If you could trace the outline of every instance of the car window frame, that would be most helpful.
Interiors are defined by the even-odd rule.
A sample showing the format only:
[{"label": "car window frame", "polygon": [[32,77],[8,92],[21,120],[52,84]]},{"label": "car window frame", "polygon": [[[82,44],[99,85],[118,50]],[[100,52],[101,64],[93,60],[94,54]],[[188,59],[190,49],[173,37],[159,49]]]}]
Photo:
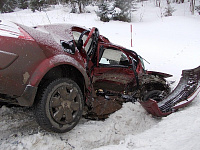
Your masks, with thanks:
[{"label": "car window frame", "polygon": [[[130,64],[131,66],[131,61],[128,55],[120,48],[113,45],[105,45],[107,44],[100,43],[98,46],[98,50],[97,63],[97,67],[115,67],[128,68],[129,66]],[[113,65],[109,64],[101,64],[100,61],[102,59],[103,53],[101,57],[100,55],[100,51],[101,53],[102,49],[104,54],[105,49],[110,49],[117,50],[121,52],[122,52],[123,55],[124,53],[127,58],[129,63],[129,65],[123,65],[117,64],[118,65],[111,64]]]}]

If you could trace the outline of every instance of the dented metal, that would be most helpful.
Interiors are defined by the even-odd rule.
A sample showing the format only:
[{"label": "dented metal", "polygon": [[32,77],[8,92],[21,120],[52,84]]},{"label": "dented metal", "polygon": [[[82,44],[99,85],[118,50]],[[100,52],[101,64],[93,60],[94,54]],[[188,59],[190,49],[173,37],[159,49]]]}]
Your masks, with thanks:
[{"label": "dented metal", "polygon": [[183,70],[182,72],[182,76],[176,88],[164,99],[160,102],[157,103],[155,100],[151,99],[150,99],[147,101],[142,101],[140,102],[145,109],[150,113],[156,116],[163,117],[161,116],[166,116],[175,111],[178,110],[178,109],[186,106],[193,101],[200,91],[200,66],[198,67],[193,69],[187,70]]}]

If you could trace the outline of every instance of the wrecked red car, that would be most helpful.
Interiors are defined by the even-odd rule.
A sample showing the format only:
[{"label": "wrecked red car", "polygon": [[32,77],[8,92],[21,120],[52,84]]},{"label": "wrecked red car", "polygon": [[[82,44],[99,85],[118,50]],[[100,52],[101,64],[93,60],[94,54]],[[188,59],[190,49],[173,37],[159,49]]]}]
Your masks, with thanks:
[{"label": "wrecked red car", "polygon": [[15,104],[22,106],[35,107],[35,112],[36,120],[41,127],[49,131],[58,132],[67,132],[76,126],[82,116],[93,119],[105,119],[110,114],[120,109],[124,102],[134,102],[139,101],[144,108],[150,113],[156,116],[165,116],[186,105],[191,102],[200,90],[199,85],[200,71],[200,67],[193,69],[183,71],[183,75],[177,88],[171,94],[169,85],[165,78],[170,77],[169,74],[145,70],[142,57],[135,52],[126,48],[112,44],[108,39],[100,34],[97,28],[88,29],[74,25],[62,24],[57,24],[29,27],[15,23],[0,20],[0,103]]}]

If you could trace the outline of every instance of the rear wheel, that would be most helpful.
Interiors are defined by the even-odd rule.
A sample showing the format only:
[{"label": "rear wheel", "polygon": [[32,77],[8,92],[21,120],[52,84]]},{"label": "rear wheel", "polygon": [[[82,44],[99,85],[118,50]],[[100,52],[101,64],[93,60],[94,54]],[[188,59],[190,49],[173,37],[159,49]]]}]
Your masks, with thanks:
[{"label": "rear wheel", "polygon": [[61,133],[66,132],[72,129],[76,126],[80,119],[82,115],[83,109],[83,96],[81,91],[79,87],[73,80],[66,78],[61,78],[53,81],[44,88],[42,88],[38,97],[39,100],[37,104],[36,103],[35,112],[36,120],[40,126],[46,130]]}]

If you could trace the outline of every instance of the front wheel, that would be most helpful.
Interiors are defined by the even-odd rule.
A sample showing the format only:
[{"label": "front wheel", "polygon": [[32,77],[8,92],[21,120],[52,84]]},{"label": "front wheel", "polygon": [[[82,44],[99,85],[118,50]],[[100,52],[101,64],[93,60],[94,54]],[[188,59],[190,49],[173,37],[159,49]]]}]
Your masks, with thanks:
[{"label": "front wheel", "polygon": [[43,87],[39,93],[38,98],[39,100],[35,107],[35,112],[36,120],[41,127],[48,131],[58,132],[59,133],[63,133],[68,131],[74,128],[77,124],[82,116],[83,108],[83,96],[81,91],[79,87],[73,80],[66,78],[61,78],[53,81],[44,88]]},{"label": "front wheel", "polygon": [[148,101],[146,100],[152,99],[158,102],[162,101],[165,97],[167,94],[165,91],[157,90],[153,90],[148,92],[144,95],[143,101]]}]

